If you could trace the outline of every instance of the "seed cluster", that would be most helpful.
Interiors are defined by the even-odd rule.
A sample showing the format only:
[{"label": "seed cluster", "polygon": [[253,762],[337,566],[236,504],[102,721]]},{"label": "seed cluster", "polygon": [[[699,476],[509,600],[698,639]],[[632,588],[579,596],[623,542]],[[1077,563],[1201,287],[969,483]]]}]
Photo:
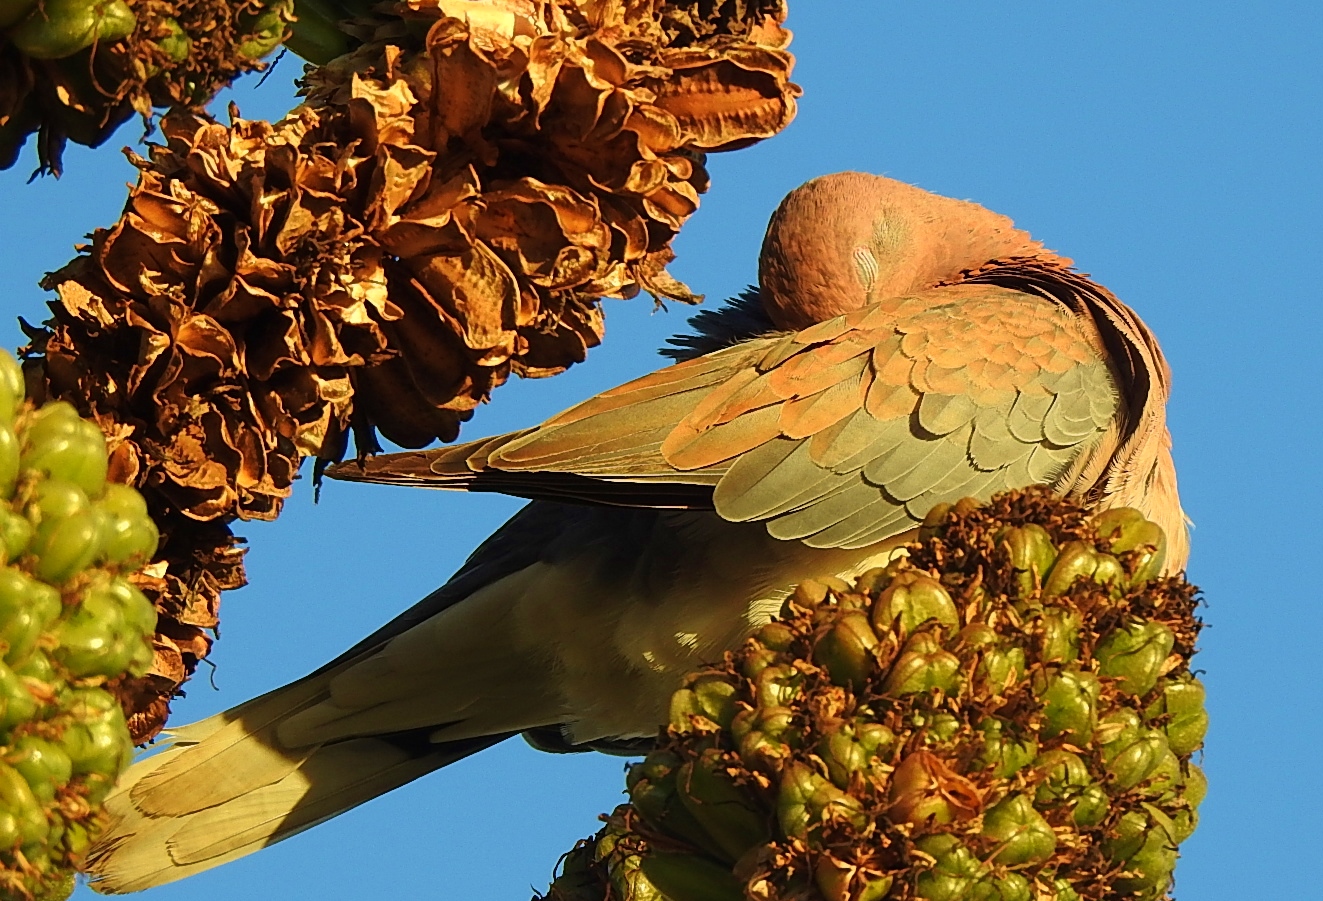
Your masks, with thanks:
[{"label": "seed cluster", "polygon": [[1203,687],[1188,669],[1199,627],[1194,588],[1180,578],[1158,578],[1166,543],[1160,529],[1129,508],[1091,516],[1040,491],[1002,496],[984,508],[967,501],[933,511],[910,555],[847,584],[801,584],[779,620],[764,627],[724,664],[694,675],[672,701],[671,723],[658,748],[628,774],[630,803],[617,808],[602,833],[572,851],[548,897],[569,901],[593,899],[903,901],[1092,901],[1167,897],[1179,846],[1194,830],[1205,777],[1191,761],[1207,729]]},{"label": "seed cluster", "polygon": [[100,824],[100,804],[134,752],[113,682],[146,672],[154,657],[150,639],[157,622],[154,608],[128,577],[155,552],[158,536],[141,496],[133,488],[108,482],[105,438],[95,424],[80,418],[71,406],[59,401],[37,408],[23,402],[21,371],[13,358],[0,352],[0,898],[64,897],[72,887],[71,876]]},{"label": "seed cluster", "polygon": [[107,140],[134,112],[149,120],[155,108],[202,108],[240,73],[263,68],[262,59],[278,49],[294,18],[294,0],[8,0],[0,4],[0,169],[13,166],[26,139],[36,133],[41,168],[60,174],[62,151],[67,141],[94,147]]}]

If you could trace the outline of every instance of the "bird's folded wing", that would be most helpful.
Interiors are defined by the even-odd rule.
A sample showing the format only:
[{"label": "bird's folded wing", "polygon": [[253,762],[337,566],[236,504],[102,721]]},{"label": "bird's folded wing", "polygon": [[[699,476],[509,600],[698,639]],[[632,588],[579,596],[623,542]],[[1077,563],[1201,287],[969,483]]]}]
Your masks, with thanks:
[{"label": "bird's folded wing", "polygon": [[387,455],[331,468],[334,478],[504,492],[525,497],[637,506],[710,507],[730,521],[764,521],[771,535],[820,547],[862,547],[909,529],[936,503],[1036,484],[1052,484],[1103,440],[1121,401],[1111,370],[1073,312],[1049,299],[988,284],[944,287],[879,303],[792,334],[755,339],[656,372],[591,398],[533,429],[436,450]]}]

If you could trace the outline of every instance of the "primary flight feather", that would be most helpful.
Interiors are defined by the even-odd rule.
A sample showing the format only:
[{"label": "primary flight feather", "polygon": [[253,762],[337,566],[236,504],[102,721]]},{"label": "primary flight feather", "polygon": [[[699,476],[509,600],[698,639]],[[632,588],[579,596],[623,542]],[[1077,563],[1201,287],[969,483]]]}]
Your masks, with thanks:
[{"label": "primary flight feather", "polygon": [[622,748],[655,734],[683,674],[739,645],[803,579],[855,575],[892,557],[934,504],[1042,484],[1097,509],[1135,506],[1168,533],[1168,571],[1183,569],[1187,547],[1165,420],[1169,373],[1154,337],[1128,307],[998,214],[878,176],[844,172],[813,180],[790,194],[773,216],[763,245],[757,291],[694,320],[698,330],[667,353],[681,361],[582,402],[532,429],[440,449],[380,456],[331,468],[335,478],[517,495],[533,501],[481,545],[449,583],[317,672],[229,711],[173,731],[170,747],[132,766],[107,804],[113,821],[88,858],[96,888],[110,892],[134,891],[182,878],[263,847],[520,732],[537,746],[559,749]]}]

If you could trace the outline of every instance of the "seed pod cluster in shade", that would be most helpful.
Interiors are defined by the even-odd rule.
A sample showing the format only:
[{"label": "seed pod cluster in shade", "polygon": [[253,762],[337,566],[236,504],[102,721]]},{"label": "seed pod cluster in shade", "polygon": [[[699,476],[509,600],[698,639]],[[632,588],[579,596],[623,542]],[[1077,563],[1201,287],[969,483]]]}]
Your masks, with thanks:
[{"label": "seed pod cluster in shade", "polygon": [[1160,529],[1129,508],[1087,517],[1080,508],[1037,491],[1000,496],[982,508],[969,501],[935,510],[907,556],[848,584],[803,584],[786,604],[782,620],[767,625],[723,664],[691,676],[672,701],[671,722],[658,749],[628,771],[629,803],[616,809],[604,830],[571,851],[546,897],[558,901],[883,901],[1090,901],[1168,898],[1179,846],[1194,830],[1206,780],[1192,760],[1207,727],[1203,687],[1189,669],[1198,630],[1195,589],[1181,578],[1158,578],[1166,541]]},{"label": "seed pod cluster in shade", "polygon": [[138,491],[109,481],[105,438],[95,424],[80,418],[69,404],[58,401],[36,408],[24,402],[22,372],[14,359],[0,351],[0,896],[7,899],[64,898],[72,888],[72,875],[101,824],[101,803],[134,752],[115,686],[126,678],[144,675],[152,663],[156,611],[134,583],[135,571],[156,552],[158,532]]},{"label": "seed pod cluster in shade", "polygon": [[579,361],[603,337],[602,298],[640,293],[692,302],[698,298],[667,273],[671,241],[706,189],[705,152],[739,147],[776,133],[794,116],[795,96],[782,0],[724,3],[412,0],[393,19],[355,20],[360,48],[308,73],[305,104],[276,124],[233,118],[228,127],[189,113],[169,115],[118,223],[96,232],[82,254],[44,283],[58,294],[45,327],[30,329],[29,378],[33,396],[69,399],[100,424],[109,441],[115,479],[142,487],[165,538],[147,590],[162,614],[157,661],[148,679],[124,688],[135,739],[146,740],[162,727],[171,695],[207,652],[222,590],[243,584],[241,551],[228,528],[233,519],[274,519],[305,456],[339,460],[354,432],[360,452],[376,449],[378,435],[407,448],[456,437],[460,424],[510,376],[548,377]]},{"label": "seed pod cluster in shade", "polygon": [[148,121],[156,108],[203,108],[218,91],[242,73],[266,67],[262,60],[279,48],[295,17],[293,0],[1,0],[0,5],[0,169],[13,166],[27,138],[37,135],[40,166],[59,175],[63,148],[68,140],[95,148],[136,112]]}]

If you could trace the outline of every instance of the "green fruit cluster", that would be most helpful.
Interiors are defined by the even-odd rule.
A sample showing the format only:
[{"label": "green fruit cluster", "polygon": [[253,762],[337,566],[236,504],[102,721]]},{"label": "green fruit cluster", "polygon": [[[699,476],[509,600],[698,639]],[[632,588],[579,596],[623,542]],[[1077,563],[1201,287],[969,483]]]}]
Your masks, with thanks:
[{"label": "green fruit cluster", "polygon": [[96,425],[80,418],[73,407],[60,401],[35,409],[23,402],[22,372],[13,358],[0,352],[0,898],[64,897],[72,887],[71,876],[99,826],[99,806],[134,752],[120,706],[105,685],[115,678],[146,673],[153,659],[150,638],[157,622],[154,607],[126,577],[155,553],[159,535],[140,495],[128,486],[108,483],[106,442]]},{"label": "green fruit cluster", "polygon": [[1023,901],[1164,898],[1170,887],[1179,845],[1195,828],[1206,781],[1192,761],[1207,728],[1203,687],[1188,669],[1199,627],[1194,588],[1180,578],[1160,578],[1166,541],[1160,530],[1134,510],[1118,509],[1087,518],[1078,507],[1036,491],[1005,495],[982,507],[969,500],[934,511],[908,556],[847,583],[801,584],[782,613],[722,664],[693,676],[673,698],[670,725],[659,748],[628,772],[629,804],[616,809],[603,832],[570,854],[548,897],[566,901],[738,901],[747,897],[778,901]]}]

